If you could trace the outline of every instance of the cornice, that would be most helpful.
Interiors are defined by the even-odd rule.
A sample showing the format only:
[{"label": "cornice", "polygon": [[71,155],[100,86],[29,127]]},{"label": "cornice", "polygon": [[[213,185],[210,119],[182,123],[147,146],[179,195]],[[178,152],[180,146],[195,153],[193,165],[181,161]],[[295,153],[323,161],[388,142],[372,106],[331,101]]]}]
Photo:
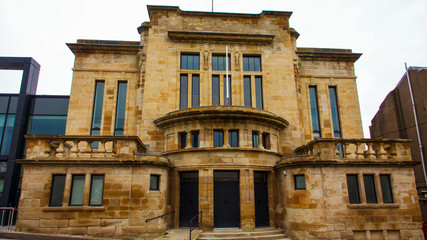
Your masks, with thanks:
[{"label": "cornice", "polygon": [[168,31],[168,35],[171,40],[179,42],[209,42],[232,43],[241,43],[257,45],[264,45],[271,44],[275,36],[270,34],[258,34],[236,33],[212,32],[205,32],[183,31]]},{"label": "cornice", "polygon": [[332,52],[312,51],[298,51],[297,49],[296,53],[299,58],[304,61],[341,61],[354,62],[358,60],[362,54],[358,53],[346,52]]},{"label": "cornice", "polygon": [[126,45],[106,44],[84,43],[67,43],[67,45],[74,54],[79,53],[90,53],[111,54],[126,54],[133,55],[138,53],[143,47],[142,45]]}]

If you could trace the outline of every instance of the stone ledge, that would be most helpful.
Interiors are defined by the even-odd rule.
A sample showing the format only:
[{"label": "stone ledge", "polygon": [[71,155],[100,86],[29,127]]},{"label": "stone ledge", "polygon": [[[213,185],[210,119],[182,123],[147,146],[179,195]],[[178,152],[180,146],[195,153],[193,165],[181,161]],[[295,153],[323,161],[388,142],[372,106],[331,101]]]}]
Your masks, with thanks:
[{"label": "stone ledge", "polygon": [[351,209],[382,209],[387,208],[385,209],[396,208],[400,208],[400,204],[396,203],[390,204],[379,203],[373,204],[362,203],[364,204],[347,204],[347,207]]},{"label": "stone ledge", "polygon": [[98,207],[94,206],[64,206],[60,207],[46,207],[42,208],[42,211],[45,212],[101,212],[106,210],[105,206]]}]

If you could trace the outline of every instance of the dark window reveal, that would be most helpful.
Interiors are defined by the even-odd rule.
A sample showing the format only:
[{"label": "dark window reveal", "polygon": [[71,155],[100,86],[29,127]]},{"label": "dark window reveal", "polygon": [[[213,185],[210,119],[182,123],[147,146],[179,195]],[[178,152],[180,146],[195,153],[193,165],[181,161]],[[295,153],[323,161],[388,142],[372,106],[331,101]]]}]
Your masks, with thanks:
[{"label": "dark window reveal", "polygon": [[375,186],[374,175],[370,174],[365,174],[367,175],[363,175],[365,189],[366,199],[367,203],[377,203],[377,199]]},{"label": "dark window reveal", "polygon": [[127,87],[127,82],[119,82],[118,85],[117,98],[116,109],[116,113],[115,132],[115,136],[123,136],[124,132],[125,116],[126,101]]},{"label": "dark window reveal", "polygon": [[265,149],[269,149],[271,148],[270,139],[270,134],[268,133],[262,133],[262,138],[263,146]]},{"label": "dark window reveal", "polygon": [[214,147],[222,147],[224,143],[224,134],[223,130],[214,130],[213,134],[214,140]]},{"label": "dark window reveal", "polygon": [[239,131],[237,130],[229,130],[228,135],[229,133],[229,143],[230,147],[239,147]]},{"label": "dark window reveal", "polygon": [[297,174],[299,175],[294,175],[295,190],[305,190],[306,188],[305,179],[305,175],[303,174]]},{"label": "dark window reveal", "polygon": [[186,147],[187,143],[187,133],[185,132],[180,132],[179,135],[179,148],[183,149],[184,148]]},{"label": "dark window reveal", "polygon": [[351,204],[359,204],[361,203],[359,191],[358,179],[356,174],[350,174],[348,175],[347,176],[347,184],[348,190],[349,200]]},{"label": "dark window reveal", "polygon": [[52,179],[51,193],[49,206],[62,206],[63,202],[64,191],[65,185],[65,179],[66,179],[65,175],[54,175],[53,174]]},{"label": "dark window reveal", "polygon": [[199,147],[200,143],[199,145],[199,131],[191,131],[191,143],[192,147],[196,148]]}]

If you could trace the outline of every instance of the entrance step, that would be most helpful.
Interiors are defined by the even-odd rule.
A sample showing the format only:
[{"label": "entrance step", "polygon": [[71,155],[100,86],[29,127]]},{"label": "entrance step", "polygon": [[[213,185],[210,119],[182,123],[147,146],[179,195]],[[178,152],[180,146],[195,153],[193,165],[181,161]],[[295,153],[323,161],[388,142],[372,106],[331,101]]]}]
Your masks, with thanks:
[{"label": "entrance step", "polygon": [[287,239],[285,235],[283,230],[279,229],[269,228],[264,228],[262,229],[258,229],[249,232],[245,232],[240,229],[216,229],[210,232],[204,232],[199,236],[198,240],[243,240],[280,240]]}]

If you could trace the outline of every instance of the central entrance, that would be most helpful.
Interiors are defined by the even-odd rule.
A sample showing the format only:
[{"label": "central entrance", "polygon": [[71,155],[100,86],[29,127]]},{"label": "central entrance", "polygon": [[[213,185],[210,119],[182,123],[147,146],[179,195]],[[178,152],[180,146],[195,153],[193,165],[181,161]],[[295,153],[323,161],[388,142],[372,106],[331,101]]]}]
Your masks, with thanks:
[{"label": "central entrance", "polygon": [[240,208],[239,185],[239,171],[214,171],[214,228],[240,228]]},{"label": "central entrance", "polygon": [[180,181],[180,202],[179,219],[179,223],[180,227],[190,227],[190,222],[191,218],[195,216],[198,212],[199,203],[198,200],[199,196],[198,195],[199,179],[198,172],[181,172]]}]

